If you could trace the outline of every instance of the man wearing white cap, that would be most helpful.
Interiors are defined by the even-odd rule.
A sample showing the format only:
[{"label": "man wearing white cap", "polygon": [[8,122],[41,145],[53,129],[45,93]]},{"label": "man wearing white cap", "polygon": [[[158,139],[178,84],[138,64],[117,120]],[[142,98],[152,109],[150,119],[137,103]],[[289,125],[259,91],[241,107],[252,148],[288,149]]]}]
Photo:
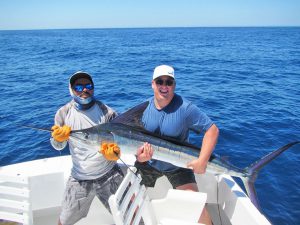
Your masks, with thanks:
[{"label": "man wearing white cap", "polygon": [[[198,191],[194,173],[201,174],[205,172],[208,161],[214,149],[217,142],[219,131],[217,127],[206,114],[201,111],[198,107],[182,97],[174,93],[176,85],[174,69],[170,66],[166,65],[160,65],[154,69],[152,84],[152,88],[155,96],[149,99],[149,104],[143,114],[142,121],[145,129],[160,135],[174,138],[180,141],[188,141],[189,131],[191,130],[197,133],[204,132],[200,154],[198,159],[192,161],[187,165],[188,169],[177,167],[169,163],[157,160],[151,159],[153,154],[153,150],[150,144],[146,143],[137,150],[137,160],[135,164],[142,176],[142,182],[149,187],[153,187],[157,179],[164,175],[166,176],[174,188],[184,190]],[[205,207],[199,221],[205,224],[211,224],[211,219]]]}]

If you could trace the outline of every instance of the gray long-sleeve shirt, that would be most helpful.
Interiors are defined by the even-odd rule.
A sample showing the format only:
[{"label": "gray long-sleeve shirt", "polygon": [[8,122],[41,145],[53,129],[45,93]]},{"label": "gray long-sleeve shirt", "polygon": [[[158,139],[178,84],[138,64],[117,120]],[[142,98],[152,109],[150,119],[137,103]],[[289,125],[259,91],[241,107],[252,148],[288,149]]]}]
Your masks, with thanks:
[{"label": "gray long-sleeve shirt", "polygon": [[[99,153],[100,145],[88,145],[75,138],[70,137],[68,141],[73,164],[71,175],[75,178],[79,180],[87,180],[96,179],[104,175],[114,166],[116,162],[106,160],[103,155]],[[112,109],[100,102],[96,102],[92,107],[86,110],[79,110],[74,106],[74,102],[71,101],[57,111],[54,122],[56,126],[57,125],[61,126],[66,125],[71,127],[71,130],[79,130],[89,128],[96,125],[108,122],[116,116],[116,114]],[[52,140],[51,142],[53,147],[58,150],[57,142]]]}]

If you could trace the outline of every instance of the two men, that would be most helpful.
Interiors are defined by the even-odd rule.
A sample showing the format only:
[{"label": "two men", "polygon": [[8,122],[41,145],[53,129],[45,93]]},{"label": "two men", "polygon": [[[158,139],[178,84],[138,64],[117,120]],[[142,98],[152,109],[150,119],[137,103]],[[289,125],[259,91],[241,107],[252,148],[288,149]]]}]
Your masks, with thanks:
[{"label": "two men", "polygon": [[[151,159],[153,150],[150,144],[146,143],[137,150],[137,161],[135,164],[142,176],[145,186],[154,186],[156,179],[165,174],[174,188],[183,190],[198,191],[194,173],[204,173],[209,159],[218,139],[218,129],[211,119],[196,106],[189,101],[180,96],[175,93],[176,81],[173,67],[162,65],[155,68],[153,75],[152,86],[155,95],[149,100],[149,104],[143,114],[142,121],[145,129],[152,132],[163,136],[175,138],[182,141],[188,141],[189,131],[201,132],[205,132],[202,142],[201,152],[198,159],[191,162],[188,165],[191,169],[180,168],[168,163]],[[68,134],[62,141],[59,134],[70,133],[63,125],[68,125],[72,130],[77,129],[84,129],[102,123],[110,121],[115,115],[113,111],[102,103],[97,103],[94,99],[90,100],[93,95],[93,83],[91,77],[87,74],[81,72],[73,75],[70,80],[70,92],[73,97],[73,101],[60,109],[57,113],[55,119],[55,124],[60,126],[55,127],[52,135],[59,143],[69,139]],[[87,146],[79,146],[74,139],[70,138],[69,143],[74,165],[72,171],[72,176],[78,184],[83,180],[90,180],[99,179],[98,186],[101,187],[101,182],[105,182],[109,179],[108,175],[118,177],[113,186],[118,186],[122,177],[118,170],[114,161],[108,161],[104,158],[99,156],[97,149],[92,149]],[[70,204],[65,200],[63,204],[63,210],[59,220],[64,224],[69,224],[70,220],[74,221],[73,216],[75,215],[76,221],[87,214],[87,209],[83,210],[76,213],[73,206],[74,203]],[[211,224],[211,221],[206,208],[198,221],[207,224]],[[118,160],[112,151],[104,156],[109,159]],[[95,194],[86,193],[91,196],[84,203],[89,206]],[[95,188],[96,195],[101,198],[101,193],[96,192],[100,190]],[[103,203],[107,206],[108,195]],[[89,176],[91,173],[95,172],[99,175]],[[97,159],[92,154],[98,154]],[[66,146],[61,144],[60,148]],[[118,151],[119,146],[115,146]],[[76,187],[71,189],[76,191]],[[101,177],[105,177],[104,181]]]}]

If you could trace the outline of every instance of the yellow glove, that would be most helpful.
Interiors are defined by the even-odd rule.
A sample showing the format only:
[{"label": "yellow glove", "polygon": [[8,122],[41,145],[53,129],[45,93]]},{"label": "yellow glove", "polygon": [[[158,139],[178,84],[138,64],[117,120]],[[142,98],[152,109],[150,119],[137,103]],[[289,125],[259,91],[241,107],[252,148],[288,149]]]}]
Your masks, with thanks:
[{"label": "yellow glove", "polygon": [[57,126],[59,125],[55,125],[50,129],[53,131],[52,134],[51,134],[54,139],[55,140],[59,142],[62,142],[68,140],[70,135],[71,129],[69,126],[65,125],[63,127]]},{"label": "yellow glove", "polygon": [[120,150],[119,146],[115,143],[109,143],[103,142],[101,145],[100,151],[107,160],[113,161],[117,161],[119,158],[121,153]]}]

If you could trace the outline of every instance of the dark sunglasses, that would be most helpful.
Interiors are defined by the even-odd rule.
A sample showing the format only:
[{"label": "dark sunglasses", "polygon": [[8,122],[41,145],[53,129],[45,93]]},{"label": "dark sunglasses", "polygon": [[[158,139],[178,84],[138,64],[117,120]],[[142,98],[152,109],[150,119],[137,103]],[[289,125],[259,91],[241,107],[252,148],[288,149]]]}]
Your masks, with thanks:
[{"label": "dark sunglasses", "polygon": [[93,90],[94,89],[93,84],[84,84],[86,85],[81,84],[77,84],[73,86],[73,89],[77,92],[81,92],[85,89],[89,90]]},{"label": "dark sunglasses", "polygon": [[156,81],[155,79],[155,83],[158,85],[162,85],[171,86],[174,84],[174,80],[170,79],[162,80],[164,79],[157,79]]}]

